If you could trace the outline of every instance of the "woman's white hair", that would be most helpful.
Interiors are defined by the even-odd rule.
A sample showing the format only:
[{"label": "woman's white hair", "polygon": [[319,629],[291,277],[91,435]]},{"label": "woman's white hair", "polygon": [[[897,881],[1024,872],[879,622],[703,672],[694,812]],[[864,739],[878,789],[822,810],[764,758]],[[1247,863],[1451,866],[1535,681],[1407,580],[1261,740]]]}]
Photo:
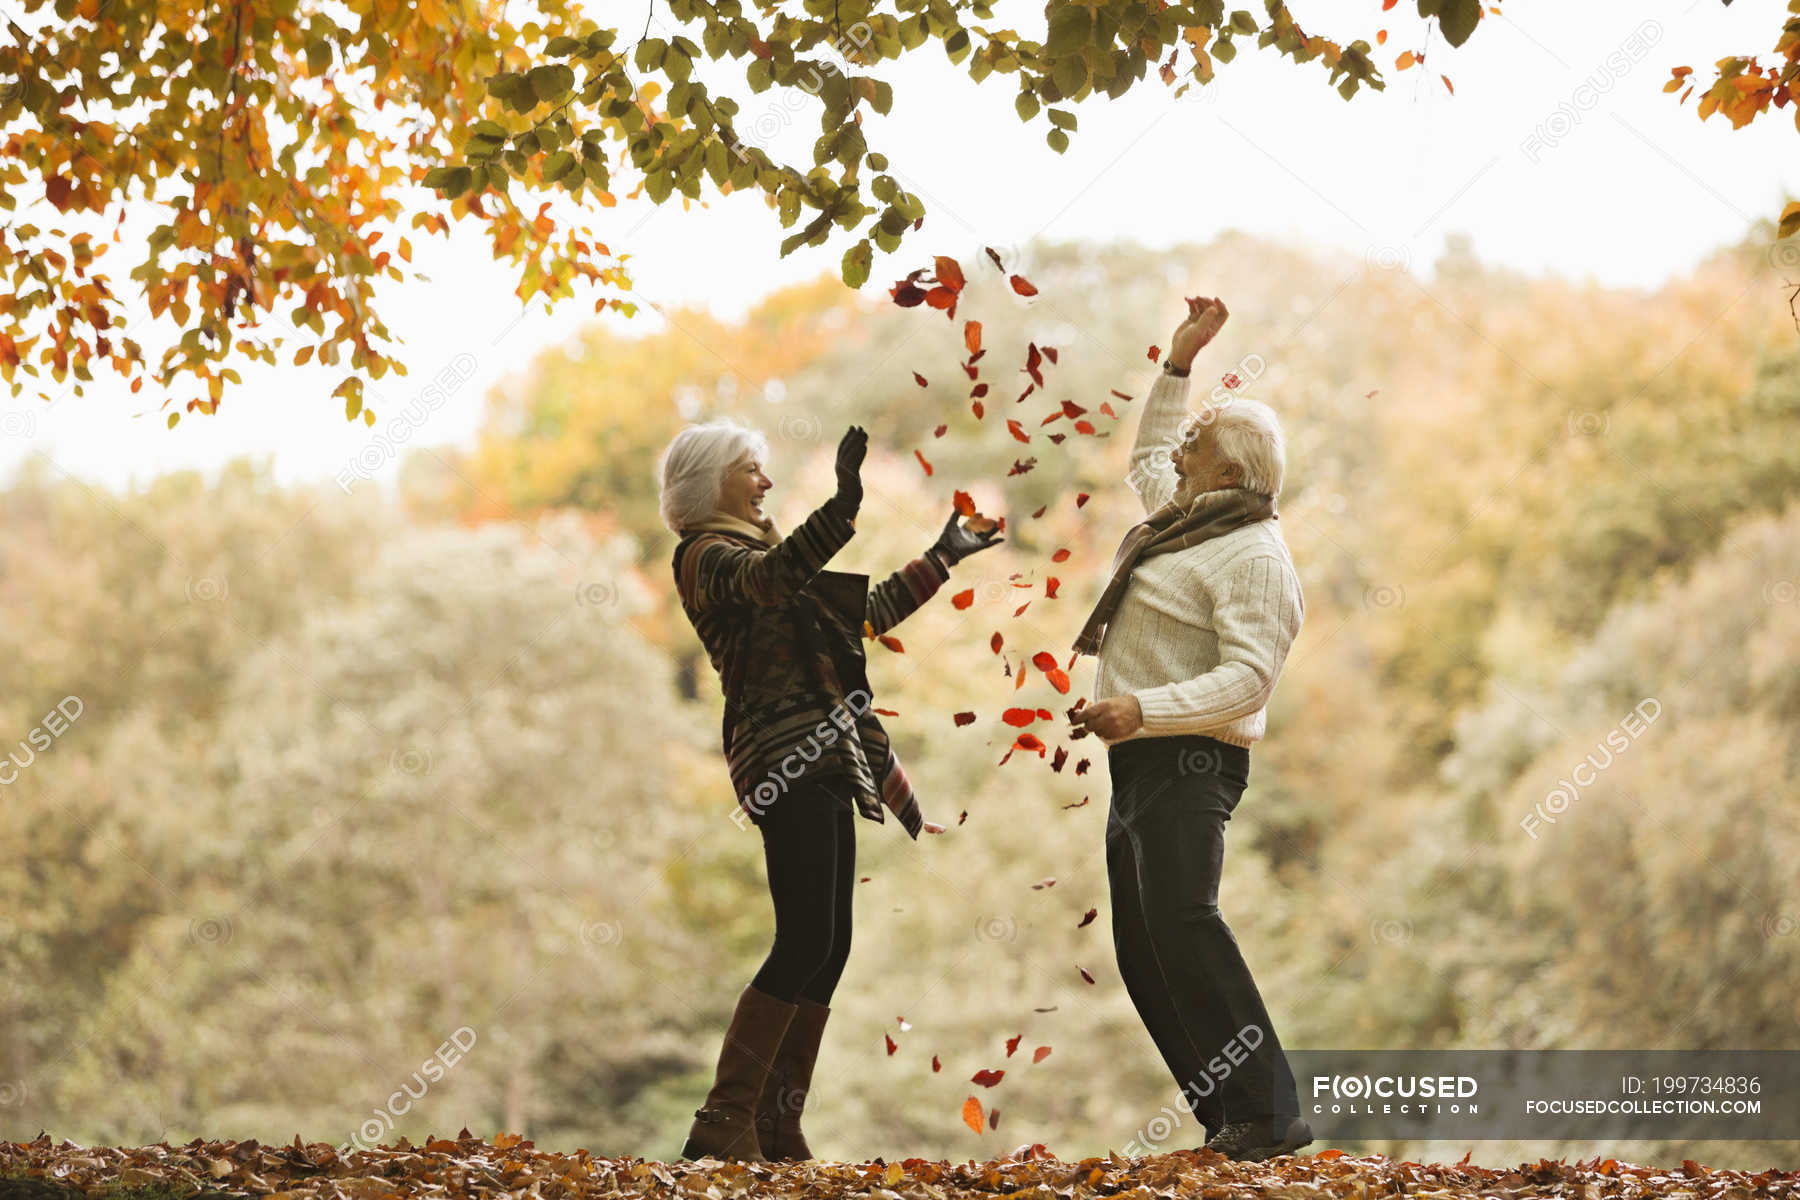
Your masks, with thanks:
[{"label": "woman's white hair", "polygon": [[661,517],[668,528],[676,533],[716,511],[726,470],[746,454],[765,464],[770,450],[765,437],[755,429],[724,419],[713,422],[687,425],[672,440],[659,459]]},{"label": "woman's white hair", "polygon": [[1285,470],[1285,443],[1280,421],[1274,410],[1263,402],[1246,397],[1230,397],[1223,405],[1208,407],[1198,414],[1192,415],[1182,428],[1181,437],[1185,444],[1202,426],[1213,426],[1216,450],[1221,460],[1238,465],[1241,476],[1238,486],[1272,497],[1279,495],[1283,485]]}]

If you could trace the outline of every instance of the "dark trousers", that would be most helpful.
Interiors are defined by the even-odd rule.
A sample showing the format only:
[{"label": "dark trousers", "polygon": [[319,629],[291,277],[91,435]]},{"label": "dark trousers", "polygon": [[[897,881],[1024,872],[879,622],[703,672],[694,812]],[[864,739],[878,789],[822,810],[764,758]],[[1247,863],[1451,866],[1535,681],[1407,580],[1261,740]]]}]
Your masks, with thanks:
[{"label": "dark trousers", "polygon": [[1226,825],[1248,782],[1249,750],[1202,735],[1140,737],[1108,747],[1112,792],[1106,839],[1115,949],[1122,979],[1155,1044],[1201,1122],[1213,1132],[1227,1122],[1298,1116],[1295,1081],[1257,986],[1218,905]]},{"label": "dark trousers", "polygon": [[845,781],[800,779],[753,819],[762,835],[766,868],[775,917],[774,944],[751,983],[759,990],[791,1004],[801,995],[827,1007],[847,962],[851,941],[853,887],[855,879],[855,812],[834,790],[849,786]]}]

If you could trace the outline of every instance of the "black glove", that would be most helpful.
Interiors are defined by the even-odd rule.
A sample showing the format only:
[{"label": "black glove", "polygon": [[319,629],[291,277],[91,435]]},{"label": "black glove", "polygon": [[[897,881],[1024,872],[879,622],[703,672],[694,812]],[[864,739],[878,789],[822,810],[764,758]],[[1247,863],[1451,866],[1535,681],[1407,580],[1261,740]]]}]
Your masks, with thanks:
[{"label": "black glove", "polygon": [[859,472],[866,452],[867,432],[858,426],[851,426],[841,440],[838,448],[836,463],[837,489],[832,501],[846,519],[854,519],[864,495]]},{"label": "black glove", "polygon": [[1004,541],[1003,537],[997,536],[997,529],[978,534],[959,525],[959,513],[953,508],[945,527],[931,549],[939,553],[947,565],[953,565],[969,555]]}]

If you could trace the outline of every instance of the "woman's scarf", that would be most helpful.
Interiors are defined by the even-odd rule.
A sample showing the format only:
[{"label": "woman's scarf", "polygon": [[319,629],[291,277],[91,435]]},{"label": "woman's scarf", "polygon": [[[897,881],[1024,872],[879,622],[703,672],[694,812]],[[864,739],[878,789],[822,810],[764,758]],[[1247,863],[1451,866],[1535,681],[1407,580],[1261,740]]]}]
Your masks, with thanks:
[{"label": "woman's scarf", "polygon": [[1239,487],[1229,487],[1201,493],[1186,510],[1172,499],[1127,532],[1115,556],[1111,577],[1073,647],[1078,654],[1098,654],[1104,628],[1119,604],[1136,563],[1142,559],[1187,548],[1250,523],[1277,517],[1273,497]]},{"label": "woman's scarf", "polygon": [[776,528],[773,518],[765,516],[759,525],[715,509],[708,517],[684,526],[681,531],[683,535],[697,531],[716,531],[740,534],[761,541],[766,545],[772,547],[782,542],[782,536]]}]

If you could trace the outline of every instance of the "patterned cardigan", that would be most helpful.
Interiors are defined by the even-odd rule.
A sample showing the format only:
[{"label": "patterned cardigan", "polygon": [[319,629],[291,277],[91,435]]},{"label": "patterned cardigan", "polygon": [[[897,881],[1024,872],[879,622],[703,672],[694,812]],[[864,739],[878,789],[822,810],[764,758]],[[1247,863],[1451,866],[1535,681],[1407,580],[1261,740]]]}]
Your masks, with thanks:
[{"label": "patterned cardigan", "polygon": [[863,816],[884,824],[883,805],[893,812],[911,837],[917,839],[925,820],[904,770],[874,710],[862,641],[892,629],[936,593],[950,573],[937,554],[929,550],[871,589],[866,575],[823,570],[825,563],[853,537],[855,527],[828,501],[772,548],[748,536],[715,530],[686,532],[674,552],[672,566],[681,602],[719,675],[726,702],[721,732],[728,768],[740,806],[754,821],[798,779],[847,781],[837,792]]}]

